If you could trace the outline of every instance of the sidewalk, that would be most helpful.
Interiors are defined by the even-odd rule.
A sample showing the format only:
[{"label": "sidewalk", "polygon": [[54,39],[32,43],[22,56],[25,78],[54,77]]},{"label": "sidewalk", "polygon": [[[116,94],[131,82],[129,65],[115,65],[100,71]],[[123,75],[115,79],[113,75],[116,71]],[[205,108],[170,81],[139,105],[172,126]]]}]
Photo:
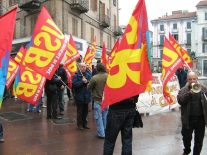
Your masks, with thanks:
[{"label": "sidewalk", "polygon": [[[5,143],[0,143],[0,155],[102,155],[104,140],[96,138],[96,131],[95,122],[93,118],[93,111],[89,112],[89,117],[88,119],[90,130],[85,130],[81,131],[77,129],[76,124],[73,120],[76,120],[76,109],[74,105],[72,105],[72,101],[68,104],[65,105],[66,109],[64,117],[64,120],[71,120],[65,124],[58,124],[46,119],[46,108],[43,108],[41,113],[30,113],[26,111],[28,105],[19,100],[9,99],[4,102],[1,110],[0,111],[0,115],[10,113],[19,117],[19,120],[8,121],[0,117],[0,121],[3,122]],[[159,114],[152,116],[143,116],[144,128],[136,129],[133,130],[133,155],[182,155],[182,138],[180,132],[181,129],[180,114],[179,110],[166,113]],[[114,151],[114,155],[121,155],[121,140],[119,135]],[[207,154],[207,134],[206,134],[201,155]]]}]

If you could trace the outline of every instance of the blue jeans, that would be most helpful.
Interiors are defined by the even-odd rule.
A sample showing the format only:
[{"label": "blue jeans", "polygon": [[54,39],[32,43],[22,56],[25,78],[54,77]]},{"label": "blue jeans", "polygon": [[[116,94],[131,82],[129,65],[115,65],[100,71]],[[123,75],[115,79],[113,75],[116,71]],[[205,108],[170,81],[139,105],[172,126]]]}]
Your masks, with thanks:
[{"label": "blue jeans", "polygon": [[113,155],[114,148],[117,137],[120,131],[121,131],[122,147],[122,151],[121,155],[132,155],[132,130],[134,119],[136,112],[137,111],[133,108],[131,109],[115,110],[111,110],[109,107],[109,110],[107,118],[107,123],[105,135],[104,148],[104,155]]},{"label": "blue jeans", "polygon": [[[37,112],[39,112],[42,102],[42,98],[41,96],[40,100],[39,100],[35,110]],[[33,112],[35,107],[36,106],[34,106],[31,104],[28,105],[29,112]]]},{"label": "blue jeans", "polygon": [[107,120],[108,108],[107,108],[102,111],[101,108],[101,103],[99,101],[95,101],[94,104],[94,117],[96,121],[97,133],[97,135],[101,137],[105,137],[105,133],[106,125]]},{"label": "blue jeans", "polygon": [[0,124],[0,139],[3,138],[3,127],[1,123]]},{"label": "blue jeans", "polygon": [[64,104],[63,100],[64,96],[64,90],[66,89],[58,89],[57,93],[58,95],[58,103],[59,111],[62,112],[64,111]]}]

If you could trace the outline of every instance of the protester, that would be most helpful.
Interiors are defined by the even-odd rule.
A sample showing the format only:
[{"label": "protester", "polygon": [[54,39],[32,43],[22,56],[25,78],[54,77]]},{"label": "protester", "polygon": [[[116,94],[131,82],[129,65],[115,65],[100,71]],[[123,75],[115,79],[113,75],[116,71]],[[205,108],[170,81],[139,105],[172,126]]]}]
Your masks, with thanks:
[{"label": "protester", "polygon": [[205,125],[207,125],[207,102],[205,96],[207,93],[207,88],[202,85],[200,85],[201,89],[201,91],[197,93],[196,94],[194,90],[192,90],[192,83],[197,83],[198,78],[196,73],[194,72],[189,72],[187,76],[187,82],[186,86],[181,89],[178,94],[177,97],[178,102],[181,106],[181,111],[182,129],[181,133],[183,138],[184,150],[184,151],[183,155],[188,155],[191,151],[191,145],[192,135],[194,131],[194,142],[193,155],[200,155],[200,153],[202,149],[203,141],[205,133]]},{"label": "protester", "polygon": [[176,72],[177,73],[175,73],[178,79],[178,80],[180,87],[181,88],[185,86],[187,81],[187,72],[184,68],[183,66],[179,68]]},{"label": "protester", "polygon": [[88,85],[88,89],[92,91],[92,97],[94,101],[94,116],[96,121],[97,133],[98,137],[101,138],[105,138],[106,120],[107,115],[108,111],[108,108],[105,108],[102,112],[101,107],[101,103],[103,95],[104,87],[107,79],[107,75],[105,66],[101,63],[100,63],[96,65],[97,73],[97,74],[93,76]]},{"label": "protester", "polygon": [[[116,103],[109,106],[109,110],[107,118],[107,122],[105,134],[104,149],[103,154],[106,155],[113,155],[114,148],[117,137],[119,133],[120,132],[121,132],[122,146],[122,151],[121,155],[132,155],[132,128],[134,127],[134,123],[136,117],[137,115],[141,119],[140,115],[136,111],[135,107],[138,100],[138,96],[134,96],[134,97],[129,98]],[[142,124],[138,125],[136,123],[135,127],[142,127]]]},{"label": "protester", "polygon": [[87,125],[88,106],[88,105],[91,101],[91,94],[89,90],[87,90],[87,85],[90,80],[92,76],[90,71],[87,68],[85,63],[80,63],[79,66],[79,70],[73,77],[72,82],[74,93],[74,99],[76,104],[77,110],[77,123],[78,129],[82,130],[83,129],[89,129],[89,127]]},{"label": "protester", "polygon": [[63,64],[60,64],[58,69],[57,70],[56,75],[60,76],[61,78],[62,79],[58,82],[57,86],[58,85],[57,89],[58,88],[57,92],[58,100],[59,113],[60,115],[64,115],[64,100],[63,97],[64,99],[65,84],[66,86],[68,82],[67,79],[67,74],[64,68],[63,69]]},{"label": "protester", "polygon": [[4,142],[3,133],[3,127],[0,121],[0,143],[3,143]]},{"label": "protester", "polygon": [[57,86],[58,82],[60,82],[61,77],[54,75],[53,76],[51,80],[46,80],[45,88],[45,92],[47,97],[47,119],[60,119],[63,117],[58,116],[57,113]]}]

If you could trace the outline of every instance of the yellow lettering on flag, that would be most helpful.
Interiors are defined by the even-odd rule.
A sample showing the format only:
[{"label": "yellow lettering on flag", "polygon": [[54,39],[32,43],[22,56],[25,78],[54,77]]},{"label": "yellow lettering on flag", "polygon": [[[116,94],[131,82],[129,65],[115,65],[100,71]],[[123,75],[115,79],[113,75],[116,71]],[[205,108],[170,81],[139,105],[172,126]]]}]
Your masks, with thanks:
[{"label": "yellow lettering on flag", "polygon": [[[141,58],[141,50],[139,49],[128,49],[116,53],[116,56],[113,61],[111,65],[111,70],[115,69],[114,68],[114,67],[118,67],[118,69],[116,73],[112,75],[112,74],[109,73],[107,81],[107,85],[112,88],[119,88],[123,87],[126,83],[127,78],[130,78],[134,83],[139,84],[140,82],[140,72],[139,70],[135,70],[135,71],[130,69],[128,65],[128,63],[136,63],[140,62]],[[124,57],[124,61],[122,62],[122,61]],[[122,63],[120,63],[121,61]]]}]

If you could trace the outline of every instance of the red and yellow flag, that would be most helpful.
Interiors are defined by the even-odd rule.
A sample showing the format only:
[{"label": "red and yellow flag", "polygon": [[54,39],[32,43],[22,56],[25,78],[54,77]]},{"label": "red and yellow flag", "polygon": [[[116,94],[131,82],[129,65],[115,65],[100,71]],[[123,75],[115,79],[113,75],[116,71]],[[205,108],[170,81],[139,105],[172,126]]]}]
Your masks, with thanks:
[{"label": "red and yellow flag", "polygon": [[169,41],[174,48],[175,48],[178,53],[186,63],[187,63],[190,68],[192,68],[193,64],[192,60],[187,51],[183,48],[181,46],[175,39],[172,35],[173,34],[169,33]]},{"label": "red and yellow flag", "polygon": [[148,58],[147,43],[147,33],[148,29],[146,8],[144,0],[139,0],[127,26],[119,45],[113,60],[111,64],[110,63],[110,68],[106,84],[104,90],[104,96],[102,104],[102,109],[109,105],[111,105],[122,100],[135,96],[145,91],[149,81],[152,81],[152,75]]},{"label": "red and yellow flag", "polygon": [[10,56],[8,69],[6,83],[6,88],[9,89],[12,83],[16,76],[17,72],[19,68],[18,62],[17,64],[16,61],[11,57]]},{"label": "red and yellow flag", "polygon": [[14,89],[13,91],[15,95],[16,96],[21,99],[33,105],[37,105],[38,102],[42,94],[45,82],[46,82],[46,78],[40,74],[35,71],[31,69],[26,66],[23,60],[24,57],[27,52],[27,49],[22,47],[21,47],[14,60],[18,63],[20,68],[19,69],[16,76],[13,88]]},{"label": "red and yellow flag", "polygon": [[101,62],[105,65],[107,70],[109,70],[109,64],[108,59],[108,55],[106,53],[106,49],[105,44],[103,41],[102,51]]},{"label": "red and yellow flag", "polygon": [[77,71],[77,65],[76,61],[80,56],[80,55],[77,49],[74,41],[72,37],[72,35],[70,35],[70,39],[66,50],[66,54],[64,62],[64,67],[68,73],[67,72],[68,76],[70,73],[70,76],[73,76]]},{"label": "red and yellow flag", "polygon": [[162,74],[161,78],[163,86],[163,94],[166,100],[169,104],[173,104],[175,102],[172,97],[169,90],[167,85],[168,81],[172,78],[178,68],[182,66],[184,63],[183,59],[182,59],[177,51],[171,44],[167,38],[165,36],[163,52],[162,63]]},{"label": "red and yellow flag", "polygon": [[115,56],[115,54],[118,48],[120,39],[118,38],[116,41],[112,50],[110,53],[108,58],[109,66],[110,68],[110,65],[112,62]]},{"label": "red and yellow flag", "polygon": [[38,17],[36,24],[31,41],[31,45],[26,53],[24,60],[25,65],[40,74],[44,76],[48,79],[51,79],[57,69],[65,54],[65,50],[68,42],[68,38],[63,35],[63,34],[54,22],[45,7],[42,7],[42,9]]},{"label": "red and yellow flag", "polygon": [[96,37],[94,37],[94,40],[91,46],[91,49],[88,47],[84,58],[83,61],[84,62],[89,65],[89,66],[92,71],[92,60],[94,59],[96,51]]}]

